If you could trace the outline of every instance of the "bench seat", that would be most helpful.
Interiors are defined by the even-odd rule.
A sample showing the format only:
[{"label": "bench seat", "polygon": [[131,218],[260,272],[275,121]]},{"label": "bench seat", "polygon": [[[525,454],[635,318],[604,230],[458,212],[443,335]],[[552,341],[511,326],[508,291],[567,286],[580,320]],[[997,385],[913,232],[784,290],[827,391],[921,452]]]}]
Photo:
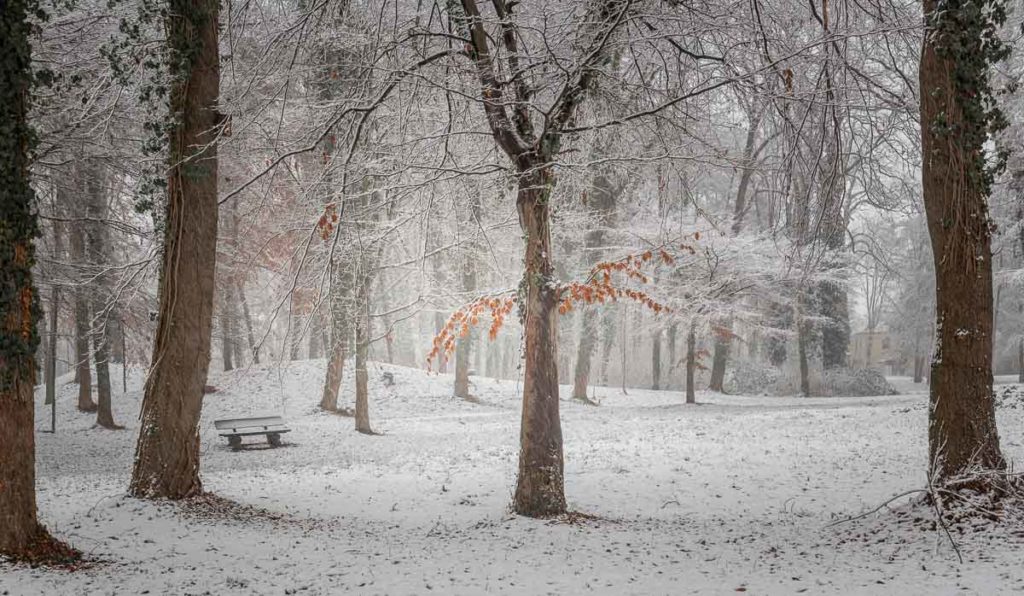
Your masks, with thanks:
[{"label": "bench seat", "polygon": [[227,438],[230,446],[236,449],[240,448],[242,443],[242,437],[265,435],[271,447],[281,446],[280,435],[291,431],[280,416],[265,416],[263,417],[243,418],[215,420],[214,425],[219,435]]}]

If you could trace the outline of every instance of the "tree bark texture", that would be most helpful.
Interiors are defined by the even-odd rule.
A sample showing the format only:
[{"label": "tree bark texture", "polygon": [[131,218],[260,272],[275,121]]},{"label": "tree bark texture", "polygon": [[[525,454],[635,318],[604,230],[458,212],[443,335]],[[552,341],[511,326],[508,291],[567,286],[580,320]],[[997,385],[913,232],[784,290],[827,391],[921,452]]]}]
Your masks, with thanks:
[{"label": "tree bark texture", "polygon": [[517,513],[533,517],[543,517],[564,513],[566,509],[564,491],[562,437],[559,414],[559,390],[557,368],[557,293],[553,287],[553,274],[549,203],[554,181],[552,174],[545,166],[520,174],[517,202],[520,224],[526,239],[524,270],[525,354],[519,471],[513,507]]},{"label": "tree bark texture", "polygon": [[252,320],[245,293],[244,280],[239,278],[236,283],[238,298],[242,308],[243,317],[246,327],[247,340],[251,355],[254,364],[260,364],[259,351],[256,343]]},{"label": "tree bark texture", "polygon": [[0,447],[0,555],[19,555],[45,533],[37,521],[35,489],[34,399],[35,367],[34,357],[37,347],[38,299],[33,285],[34,239],[38,229],[29,177],[29,148],[31,134],[27,118],[31,77],[30,30],[28,8],[23,0],[8,0],[0,10],[0,93],[0,209]]},{"label": "tree bark texture", "polygon": [[724,391],[724,383],[726,370],[726,366],[731,346],[731,332],[732,322],[729,320],[722,323],[723,329],[723,333],[713,333],[714,337],[714,346],[711,372],[709,385],[709,389],[720,393]]},{"label": "tree bark texture", "polygon": [[797,308],[794,316],[797,333],[797,345],[799,372],[800,392],[803,397],[810,397],[811,393],[809,375],[808,345],[810,341],[810,331],[809,326],[804,319],[802,308]]},{"label": "tree bark texture", "polygon": [[660,390],[661,370],[661,329],[654,331],[652,346],[652,390]]},{"label": "tree bark texture", "polygon": [[368,274],[364,273],[359,281],[356,293],[356,331],[355,386],[355,427],[357,431],[366,434],[374,434],[370,425],[368,398],[368,355],[370,336],[369,305],[369,295],[372,279]]},{"label": "tree bark texture", "polygon": [[170,68],[175,78],[171,87],[170,108],[179,118],[169,135],[170,143],[164,247],[161,269],[159,319],[153,353],[153,362],[145,388],[139,436],[130,492],[135,497],[181,499],[202,493],[199,471],[200,445],[198,427],[210,357],[218,211],[216,130],[220,122],[216,107],[219,93],[218,2],[211,0],[171,0],[165,25],[172,52]]},{"label": "tree bark texture", "polygon": [[[83,412],[95,412],[97,407],[91,397],[92,383],[91,375],[89,335],[91,323],[91,314],[89,306],[88,291],[80,281],[76,280],[73,290],[74,314],[75,380],[78,385],[78,409]],[[71,260],[76,274],[85,268],[85,234],[82,226],[72,225],[69,231],[69,246]]]},{"label": "tree bark texture", "polygon": [[90,327],[90,336],[93,348],[97,395],[97,425],[110,429],[118,428],[113,419],[111,386],[109,366],[111,325],[108,324],[113,312],[110,300],[111,295],[109,274],[105,269],[111,261],[109,231],[104,223],[108,213],[104,188],[104,173],[99,164],[90,160],[85,167],[86,213],[90,221],[85,225],[85,243],[93,281],[89,291],[91,298],[91,310],[94,318]]},{"label": "tree bark texture", "polygon": [[686,368],[685,386],[686,400],[687,405],[696,403],[695,396],[695,387],[696,351],[695,323],[691,322],[687,337]]},{"label": "tree bark texture", "polygon": [[[1002,469],[1006,467],[999,444],[992,391],[992,332],[993,317],[991,231],[986,198],[976,174],[968,171],[974,157],[983,151],[980,141],[974,144],[963,130],[971,125],[965,121],[954,79],[955,62],[937,52],[931,35],[924,36],[920,67],[923,194],[927,221],[932,244],[936,284],[936,342],[931,368],[929,432],[929,459],[933,480],[940,484],[976,469]],[[925,15],[937,9],[936,0],[923,0]],[[945,123],[941,131],[936,123],[940,116]]]}]

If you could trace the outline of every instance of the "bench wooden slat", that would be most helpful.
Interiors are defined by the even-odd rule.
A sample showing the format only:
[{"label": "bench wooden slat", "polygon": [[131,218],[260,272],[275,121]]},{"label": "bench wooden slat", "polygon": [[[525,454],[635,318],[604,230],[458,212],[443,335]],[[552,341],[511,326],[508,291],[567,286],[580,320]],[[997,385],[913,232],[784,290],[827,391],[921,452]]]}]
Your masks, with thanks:
[{"label": "bench wooden slat", "polygon": [[219,433],[219,436],[227,437],[230,436],[247,436],[273,434],[282,434],[292,431],[284,426],[279,428],[272,428],[264,430],[255,430],[243,431],[233,430],[229,432],[223,432]]},{"label": "bench wooden slat", "polygon": [[217,430],[253,428],[255,427],[286,426],[281,416],[270,416],[268,417],[244,418],[215,420],[214,425]]}]

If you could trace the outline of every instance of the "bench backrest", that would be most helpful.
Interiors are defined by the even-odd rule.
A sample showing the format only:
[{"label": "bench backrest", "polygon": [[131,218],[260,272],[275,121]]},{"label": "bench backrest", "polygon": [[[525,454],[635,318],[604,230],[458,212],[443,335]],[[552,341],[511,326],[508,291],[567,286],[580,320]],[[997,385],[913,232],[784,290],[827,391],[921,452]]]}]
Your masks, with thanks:
[{"label": "bench backrest", "polygon": [[279,416],[270,416],[268,417],[262,417],[215,420],[214,425],[217,430],[256,428],[284,426],[284,420]]}]

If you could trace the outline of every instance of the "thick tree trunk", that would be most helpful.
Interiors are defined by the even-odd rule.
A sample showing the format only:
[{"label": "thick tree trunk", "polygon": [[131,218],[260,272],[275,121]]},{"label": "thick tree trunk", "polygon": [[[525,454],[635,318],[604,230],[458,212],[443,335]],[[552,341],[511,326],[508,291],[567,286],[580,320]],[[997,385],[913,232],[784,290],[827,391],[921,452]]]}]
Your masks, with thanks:
[{"label": "thick tree trunk", "polygon": [[685,387],[686,399],[686,404],[695,404],[695,381],[696,357],[696,350],[695,323],[691,322],[687,338],[686,367]]},{"label": "thick tree trunk", "polygon": [[[980,174],[971,166],[983,150],[984,134],[971,137],[968,131],[978,125],[965,121],[954,77],[955,63],[948,57],[938,55],[931,32],[925,32],[920,69],[923,196],[934,257],[936,288],[936,343],[931,372],[929,441],[930,475],[940,484],[977,469],[1004,469],[1006,464],[1000,449],[992,390],[992,332],[993,312],[990,220]],[[937,10],[936,0],[923,1],[926,16]],[[942,129],[935,124],[941,117]]]},{"label": "thick tree trunk", "polygon": [[176,78],[171,87],[170,108],[180,119],[170,133],[170,145],[164,247],[161,270],[159,319],[153,353],[153,363],[145,388],[138,444],[130,490],[135,497],[181,499],[202,493],[199,471],[200,445],[198,427],[210,356],[218,213],[216,129],[220,120],[216,109],[219,90],[218,18],[219,3],[211,0],[170,0],[165,26],[171,51],[170,68]]},{"label": "thick tree trunk", "polygon": [[519,471],[513,507],[518,514],[541,518],[566,512],[564,492],[562,439],[559,409],[559,390],[557,368],[557,294],[552,286],[553,274],[549,203],[554,181],[552,173],[545,167],[520,174],[517,202],[520,222],[526,241],[524,265],[525,303],[525,354]]},{"label": "thick tree trunk", "polygon": [[29,177],[29,151],[31,134],[27,117],[31,83],[30,24],[26,3],[22,0],[8,0],[0,9],[0,104],[0,120],[4,129],[0,136],[0,297],[0,394],[0,545],[0,555],[21,556],[48,536],[37,520],[35,489],[34,398],[35,368],[34,355],[38,346],[36,327],[39,314],[32,273],[34,258],[33,240],[38,229]]}]

